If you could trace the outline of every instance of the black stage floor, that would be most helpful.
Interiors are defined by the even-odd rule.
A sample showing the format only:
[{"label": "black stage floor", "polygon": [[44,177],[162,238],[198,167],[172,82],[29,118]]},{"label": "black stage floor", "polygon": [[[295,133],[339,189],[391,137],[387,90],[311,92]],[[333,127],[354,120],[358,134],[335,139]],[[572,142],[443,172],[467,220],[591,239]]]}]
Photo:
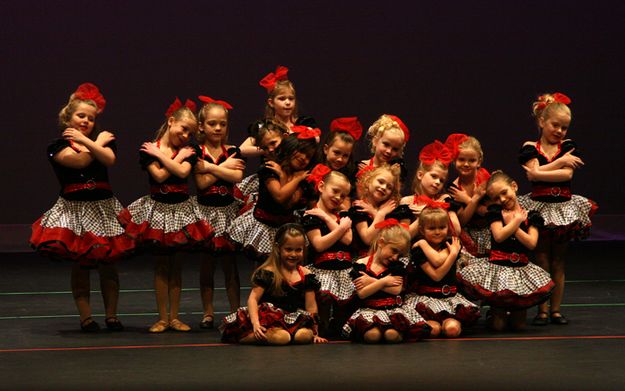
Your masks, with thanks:
[{"label": "black stage floor", "polygon": [[[117,333],[102,331],[94,335],[79,332],[77,315],[69,289],[70,264],[51,262],[32,253],[0,254],[0,363],[0,389],[263,389],[351,389],[435,387],[439,389],[582,389],[625,389],[625,241],[574,243],[569,251],[565,300],[563,310],[571,323],[566,326],[529,327],[523,332],[493,334],[485,329],[483,317],[478,324],[455,340],[433,339],[411,344],[373,346],[334,341],[327,345],[272,347],[241,346],[221,344],[217,330],[202,331],[197,327],[201,314],[198,280],[199,261],[191,255],[185,264],[180,319],[194,326],[190,333],[167,332],[159,335],[148,334],[147,327],[157,320],[152,282],[152,263],[148,257],[142,256],[123,261],[119,266],[122,289],[118,313],[127,330]],[[218,316],[226,314],[227,306],[222,280],[218,268],[216,302]],[[246,301],[252,265],[241,260],[242,301]],[[102,302],[98,292],[93,292],[94,318],[103,326]],[[93,272],[92,286],[97,290],[98,284]],[[530,309],[528,320],[536,313]]]}]

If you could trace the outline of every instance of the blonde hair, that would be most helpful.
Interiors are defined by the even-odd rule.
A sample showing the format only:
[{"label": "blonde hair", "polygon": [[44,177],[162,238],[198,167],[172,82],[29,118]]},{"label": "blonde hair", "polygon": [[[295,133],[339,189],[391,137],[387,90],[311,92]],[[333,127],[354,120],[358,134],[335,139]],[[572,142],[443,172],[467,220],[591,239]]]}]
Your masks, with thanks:
[{"label": "blonde hair", "polygon": [[253,274],[262,269],[272,269],[274,276],[271,289],[272,293],[279,296],[284,294],[282,287],[283,282],[285,279],[281,272],[281,265],[280,250],[287,240],[287,236],[291,238],[302,237],[304,240],[304,245],[303,260],[307,259],[306,233],[300,224],[288,223],[281,226],[277,231],[275,235],[275,240],[272,246],[271,252],[265,262],[258,267]]},{"label": "blonde hair", "polygon": [[413,193],[419,195],[423,195],[423,190],[421,185],[421,181],[418,177],[419,172],[424,174],[430,171],[436,167],[440,168],[447,172],[448,172],[448,166],[444,164],[438,160],[436,160],[431,164],[426,164],[421,161],[416,172],[413,180],[412,189]]},{"label": "blonde hair", "polygon": [[371,152],[374,153],[375,149],[373,142],[383,136],[385,132],[390,131],[388,132],[396,134],[401,135],[404,142],[402,148],[399,153],[400,158],[403,154],[403,150],[405,145],[405,135],[399,124],[389,116],[385,114],[383,114],[370,126],[367,132],[367,137],[370,138],[370,142]]},{"label": "blonde hair", "polygon": [[155,135],[155,141],[160,140],[169,129],[169,118],[173,117],[175,121],[179,121],[186,118],[194,121],[197,129],[197,118],[193,111],[186,106],[183,105],[178,109],[172,113],[170,117],[165,120],[165,121],[157,131]]},{"label": "blonde hair", "polygon": [[345,182],[351,186],[351,183],[348,177],[344,174],[339,171],[333,170],[324,175],[322,179],[322,180],[324,184],[328,184],[334,180],[340,180]]},{"label": "blonde hair", "polygon": [[486,188],[487,190],[496,182],[500,181],[504,181],[507,185],[512,186],[515,182],[512,178],[501,170],[496,170],[491,173],[491,175],[486,184]]},{"label": "blonde hair", "polygon": [[[276,82],[275,86],[268,96],[268,100],[274,100],[277,96],[282,94],[286,91],[291,92],[295,96],[295,100],[293,108],[291,115],[292,118],[298,118],[298,104],[296,92],[295,88],[293,84],[290,80],[280,80]],[[266,103],[265,108],[265,118],[269,118],[274,119],[275,115],[275,109],[268,104],[270,103]]]},{"label": "blonde hair", "polygon": [[[59,127],[63,130],[68,127],[72,116],[77,109],[80,104],[83,103],[94,107],[97,113],[98,107],[96,102],[90,99],[85,100],[75,97],[73,93],[69,99],[66,105],[59,111],[58,116],[58,121]],[[94,127],[94,131],[89,135],[92,137],[96,135],[95,126]]]},{"label": "blonde hair", "polygon": [[371,182],[375,177],[384,172],[389,172],[393,177],[393,188],[389,199],[398,201],[400,197],[400,182],[401,168],[399,164],[388,165],[387,163],[374,168],[373,170],[367,171],[357,180],[357,189],[360,196],[365,201],[370,198],[369,186]]},{"label": "blonde hair", "polygon": [[539,96],[537,100],[532,103],[532,113],[536,120],[538,125],[539,120],[549,118],[553,112],[558,111],[562,111],[572,117],[571,111],[567,104],[560,102],[556,101],[554,94],[548,93]]},{"label": "blonde hair", "polygon": [[440,208],[436,208],[426,207],[422,211],[418,219],[419,219],[418,224],[419,228],[418,229],[421,236],[425,235],[424,234],[424,229],[426,225],[434,225],[443,223],[447,226],[449,226],[449,217],[448,212],[444,209]]},{"label": "blonde hair", "polygon": [[458,145],[458,150],[463,150],[470,149],[475,151],[479,156],[480,163],[481,162],[483,162],[483,151],[481,145],[481,144],[476,138],[472,136],[468,136],[467,140],[466,140]]},{"label": "blonde hair", "polygon": [[[211,109],[216,108],[222,109],[225,113],[226,117],[226,121],[229,122],[229,110],[221,104],[213,102],[209,102],[204,104],[197,114],[197,119],[198,125],[195,133],[195,137],[199,144],[203,144],[206,136],[204,132],[200,129],[204,123]],[[227,128],[226,134],[222,142],[224,144],[227,142],[228,132],[229,129]]]},{"label": "blonde hair", "polygon": [[410,234],[406,228],[398,224],[392,226],[380,229],[370,247],[370,254],[375,254],[378,250],[378,243],[380,239],[383,239],[386,244],[394,244],[401,248],[402,252],[402,255],[406,255],[408,253],[410,246]]}]

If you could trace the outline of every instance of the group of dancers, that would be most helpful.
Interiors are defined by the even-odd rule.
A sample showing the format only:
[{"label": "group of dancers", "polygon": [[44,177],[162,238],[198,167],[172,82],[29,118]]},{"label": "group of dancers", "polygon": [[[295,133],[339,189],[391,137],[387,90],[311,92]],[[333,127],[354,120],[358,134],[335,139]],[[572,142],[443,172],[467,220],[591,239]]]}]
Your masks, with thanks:
[{"label": "group of dancers", "polygon": [[[336,118],[323,133],[312,118],[298,114],[295,88],[285,67],[280,66],[259,82],[268,91],[265,116],[248,127],[249,135],[239,147],[227,142],[230,103],[199,95],[202,106],[176,99],[165,112],[165,120],[153,140],[140,145],[140,165],[147,172],[150,193],[124,208],[113,195],[106,169],[116,162],[114,133],[96,130],[96,118],[107,104],[98,87],[90,83],[81,84],[58,115],[61,136],[48,146],[48,158],[62,187],[54,206],[34,223],[30,243],[40,254],[73,261],[71,285],[83,332],[96,332],[101,328],[92,317],[90,302],[90,269],[98,270],[105,309],[105,326],[112,331],[124,330],[116,314],[120,288],[115,262],[140,250],[152,253],[156,262],[154,284],[159,318],[149,329],[150,333],[191,330],[179,317],[182,260],[190,251],[201,252],[200,289],[204,312],[199,327],[209,329],[215,326],[213,302],[215,265],[221,262],[231,312],[219,325],[223,341],[261,344],[318,343],[337,336],[370,343],[412,341],[428,337],[457,337],[480,317],[480,302],[489,306],[485,321],[492,330],[519,329],[525,326],[528,308],[539,305],[532,325],[568,324],[560,309],[564,287],[564,256],[569,240],[587,237],[596,203],[570,192],[573,172],[584,164],[576,144],[566,137],[571,118],[570,99],[562,93],[542,94],[533,105],[540,140],[524,143],[518,157],[533,188],[529,195],[517,195],[518,183],[501,171],[488,172],[482,165],[484,158],[480,142],[473,136],[457,133],[423,146],[409,195],[401,196],[407,174],[402,156],[411,131],[398,116],[383,114],[367,130],[372,157],[356,162],[353,152],[364,131],[357,117]],[[258,265],[251,278],[252,288],[245,307],[240,307],[240,283],[236,260],[240,251]],[[247,157],[259,156],[262,164],[255,174],[244,177]],[[195,180],[196,195],[190,195],[189,176]],[[458,177],[447,182],[453,169]]]}]

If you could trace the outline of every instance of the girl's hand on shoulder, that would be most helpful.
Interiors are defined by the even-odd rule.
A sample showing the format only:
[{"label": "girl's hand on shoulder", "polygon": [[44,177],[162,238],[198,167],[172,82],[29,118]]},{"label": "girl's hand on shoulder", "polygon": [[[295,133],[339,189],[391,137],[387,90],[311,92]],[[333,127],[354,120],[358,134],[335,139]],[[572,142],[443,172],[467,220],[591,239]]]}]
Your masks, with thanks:
[{"label": "girl's hand on shoulder", "polygon": [[316,344],[328,343],[328,340],[317,335],[316,335],[314,336],[313,337],[313,343]]},{"label": "girl's hand on shoulder", "polygon": [[84,142],[88,140],[87,136],[85,136],[82,132],[77,129],[73,128],[67,128],[62,132],[62,137],[67,140],[82,144],[84,145]]},{"label": "girl's hand on shoulder", "polygon": [[461,244],[459,238],[455,236],[454,235],[451,239],[451,243],[447,242],[446,243],[447,247],[450,252],[450,254],[452,254],[456,257],[459,253],[461,248]]},{"label": "girl's hand on shoulder", "polygon": [[253,330],[255,338],[260,341],[266,341],[267,339],[265,333],[267,329],[259,324],[255,324],[254,326],[253,324]]},{"label": "girl's hand on shoulder", "polygon": [[98,135],[96,139],[96,143],[101,146],[105,146],[112,141],[116,139],[113,133],[107,131],[103,131],[98,134]]},{"label": "girl's hand on shoulder", "polygon": [[557,159],[560,163],[562,167],[568,167],[574,169],[576,169],[584,165],[584,163],[582,159],[576,156],[572,155],[572,154],[575,149],[574,148],[569,151],[564,154],[564,155]]},{"label": "girl's hand on shoulder", "polygon": [[218,165],[220,166],[227,169],[238,170],[244,170],[246,166],[244,161],[237,156],[237,153],[234,153],[234,154],[228,157],[225,161]]},{"label": "girl's hand on shoulder", "polygon": [[515,212],[514,217],[515,220],[520,223],[524,222],[528,217],[528,211],[524,209],[520,209],[522,210],[520,211]]},{"label": "girl's hand on shoulder", "polygon": [[388,287],[392,287],[401,286],[403,283],[403,277],[400,276],[388,275],[384,277],[384,278],[386,282],[386,286]]},{"label": "girl's hand on shoulder", "polygon": [[526,173],[526,177],[527,177],[529,181],[535,181],[537,180],[538,170],[538,166],[534,165],[530,167],[524,165],[522,166]]},{"label": "girl's hand on shoulder", "polygon": [[293,176],[294,179],[300,180],[300,181],[305,179],[310,173],[310,170],[303,170],[301,171],[297,171]]},{"label": "girl's hand on shoulder", "polygon": [[419,217],[422,211],[426,206],[425,204],[419,204],[411,203],[407,206],[409,206],[409,208],[412,212],[415,217]]},{"label": "girl's hand on shoulder", "polygon": [[412,248],[422,248],[423,243],[425,243],[425,239],[418,239],[412,246]]},{"label": "girl's hand on shoulder", "polygon": [[157,146],[155,142],[144,142],[141,146],[140,150],[152,156],[157,157],[163,154]]},{"label": "girl's hand on shoulder", "polygon": [[364,162],[366,161],[362,161],[358,163],[358,169],[359,171],[362,170],[368,166],[368,163]]},{"label": "girl's hand on shoulder", "polygon": [[388,200],[382,204],[379,209],[379,212],[384,214],[385,215],[389,213],[394,210],[397,206],[397,202],[393,200]]},{"label": "girl's hand on shoulder", "polygon": [[515,214],[515,212],[513,211],[506,210],[502,210],[502,216],[504,225],[506,225],[513,221]]},{"label": "girl's hand on shoulder", "polygon": [[341,217],[339,221],[339,229],[347,230],[351,228],[352,224],[352,220],[348,217]]},{"label": "girl's hand on shoulder", "polygon": [[368,213],[370,215],[374,215],[377,211],[372,205],[363,200],[356,200],[351,204],[354,206],[362,210],[362,212]]},{"label": "girl's hand on shoulder", "polygon": [[184,147],[179,150],[177,155],[176,156],[176,161],[181,162],[195,154],[194,150],[190,147]]},{"label": "girl's hand on shoulder", "polygon": [[471,199],[471,198],[466,191],[455,187],[449,187],[448,191],[455,201],[466,204],[470,203]]},{"label": "girl's hand on shoulder", "polygon": [[355,287],[356,287],[356,290],[360,290],[367,286],[376,281],[374,278],[361,271],[360,273],[360,277],[356,278],[353,282]]},{"label": "girl's hand on shoulder", "polygon": [[329,216],[321,209],[317,207],[305,211],[304,214],[304,215],[308,215],[315,216],[325,221],[327,220]]},{"label": "girl's hand on shoulder", "polygon": [[279,177],[281,181],[283,180],[285,175],[281,167],[277,162],[270,160],[264,163],[265,166],[275,172]]}]

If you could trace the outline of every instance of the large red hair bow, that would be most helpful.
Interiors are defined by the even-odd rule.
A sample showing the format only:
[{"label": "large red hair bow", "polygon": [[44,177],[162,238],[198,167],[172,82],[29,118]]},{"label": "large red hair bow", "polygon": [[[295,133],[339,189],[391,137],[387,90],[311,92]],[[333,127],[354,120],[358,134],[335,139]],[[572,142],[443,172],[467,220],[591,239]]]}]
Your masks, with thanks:
[{"label": "large red hair bow", "polygon": [[284,66],[277,66],[275,73],[270,73],[260,80],[259,84],[266,89],[268,93],[271,93],[275,87],[276,83],[281,80],[288,80],[287,73],[288,75],[288,68]]},{"label": "large red hair bow", "polygon": [[197,98],[201,101],[205,103],[214,103],[220,105],[226,109],[230,110],[234,108],[227,102],[223,100],[216,100],[211,98],[211,97],[201,95]]},{"label": "large red hair bow", "polygon": [[452,160],[454,160],[458,157],[459,151],[459,146],[470,138],[466,134],[458,133],[453,133],[448,136],[444,144],[450,152],[452,156]]},{"label": "large red hair bow", "polygon": [[330,125],[330,131],[337,132],[344,132],[350,134],[355,140],[359,140],[362,135],[362,125],[359,121],[357,117],[344,117],[340,118],[337,118],[332,121]]},{"label": "large red hair bow", "polygon": [[432,200],[431,198],[425,195],[421,195],[419,196],[414,198],[413,203],[413,204],[422,205],[426,205],[427,207],[434,208],[441,208],[447,210],[450,206],[450,204],[446,202],[441,202]]},{"label": "large red hair bow", "polygon": [[398,117],[394,115],[388,115],[392,120],[396,122],[404,134],[404,138],[405,138],[404,142],[406,143],[409,141],[410,133],[408,128],[402,120]]},{"label": "large red hair bow", "polygon": [[188,99],[185,101],[184,106],[181,101],[177,96],[176,98],[172,104],[170,105],[164,115],[168,118],[173,115],[173,113],[180,109],[181,107],[185,106],[195,113],[196,109],[196,104],[192,100]]},{"label": "large red hair bow", "polygon": [[91,83],[82,83],[73,94],[74,98],[77,98],[81,100],[92,100],[97,105],[96,111],[99,115],[104,109],[106,104],[106,101],[103,96],[100,92],[97,86]]},{"label": "large red hair bow", "polygon": [[423,164],[430,165],[437,161],[441,162],[443,165],[447,166],[452,160],[452,155],[448,148],[442,143],[438,140],[435,140],[434,142],[425,146],[421,151],[419,155],[419,159]]},{"label": "large red hair bow", "polygon": [[311,171],[311,173],[307,176],[306,180],[310,183],[314,185],[315,191],[318,191],[318,186],[321,181],[326,175],[332,171],[330,168],[323,164],[317,164]]},{"label": "large red hair bow", "polygon": [[547,94],[543,95],[538,98],[539,102],[536,106],[536,111],[541,111],[545,108],[552,103],[561,103],[567,105],[571,104],[571,99],[564,94],[557,92],[551,95]]},{"label": "large red hair bow", "polygon": [[390,218],[383,221],[376,224],[375,224],[374,228],[377,229],[382,229],[387,228],[398,225],[405,229],[409,229],[408,225],[404,223],[400,223],[397,219],[393,218]]},{"label": "large red hair bow", "polygon": [[304,126],[296,125],[298,126],[293,126],[291,129],[292,132],[297,134],[297,138],[300,139],[306,139],[317,138],[321,135],[321,130],[317,128],[311,128]]},{"label": "large red hair bow", "polygon": [[482,184],[483,183],[487,182],[491,175],[485,168],[479,168],[476,175],[476,185],[478,186]]}]

